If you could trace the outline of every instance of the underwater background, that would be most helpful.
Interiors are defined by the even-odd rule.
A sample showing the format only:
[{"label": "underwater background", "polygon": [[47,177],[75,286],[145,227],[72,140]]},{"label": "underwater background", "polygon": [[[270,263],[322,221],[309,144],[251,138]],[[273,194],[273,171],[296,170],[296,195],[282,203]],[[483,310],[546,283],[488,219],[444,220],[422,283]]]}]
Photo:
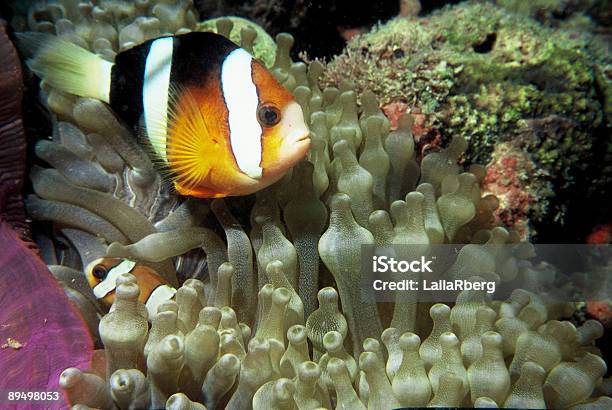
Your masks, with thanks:
[{"label": "underwater background", "polygon": [[[368,2],[138,0],[134,1],[12,1],[0,5],[2,19],[0,98],[0,368],[0,408],[200,408],[381,409],[418,406],[610,409],[610,288],[612,225],[612,127],[611,2],[603,0],[396,1]],[[104,103],[56,90],[29,71],[15,45],[15,32],[49,32],[112,61],[119,52],[158,36],[214,30],[252,52],[291,93],[301,106],[312,134],[309,155],[279,182],[253,195],[212,200],[181,197],[172,191],[137,138]],[[506,301],[493,301],[480,292],[462,292],[455,303],[375,303],[360,294],[361,245],[484,244],[479,252],[459,254],[452,268],[512,284],[530,278],[530,290],[516,289]],[[110,311],[95,297],[84,273],[93,261],[109,257],[133,260],[177,289],[176,297],[149,316],[138,296],[137,269],[121,276]],[[558,301],[548,293],[561,282],[553,266],[539,262],[527,244],[600,244],[599,262],[586,261],[577,269],[601,287],[599,300]],[[8,400],[8,391],[60,391],[59,400]],[[495,251],[500,244],[511,251]]]}]

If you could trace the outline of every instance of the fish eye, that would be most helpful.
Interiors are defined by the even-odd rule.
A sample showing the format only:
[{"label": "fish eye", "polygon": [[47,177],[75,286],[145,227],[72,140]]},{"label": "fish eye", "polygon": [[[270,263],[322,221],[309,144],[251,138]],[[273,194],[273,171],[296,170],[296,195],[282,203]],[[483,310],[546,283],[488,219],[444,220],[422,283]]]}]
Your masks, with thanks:
[{"label": "fish eye", "polygon": [[275,125],[279,122],[281,117],[280,112],[276,107],[269,105],[264,105],[259,108],[257,114],[258,120],[262,126],[266,127],[270,127]]},{"label": "fish eye", "polygon": [[101,280],[105,278],[107,274],[107,269],[102,265],[97,265],[93,268],[92,273],[95,278],[96,278]]}]

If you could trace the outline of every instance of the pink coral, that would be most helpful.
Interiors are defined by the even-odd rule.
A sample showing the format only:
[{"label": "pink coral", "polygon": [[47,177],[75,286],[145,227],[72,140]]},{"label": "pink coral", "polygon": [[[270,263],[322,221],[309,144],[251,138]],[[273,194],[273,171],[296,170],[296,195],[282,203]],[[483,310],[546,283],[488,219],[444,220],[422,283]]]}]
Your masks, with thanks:
[{"label": "pink coral", "polygon": [[404,113],[408,113],[412,116],[413,122],[411,129],[416,145],[417,159],[419,162],[425,152],[434,147],[439,147],[442,141],[442,137],[438,129],[431,126],[431,118],[427,115],[422,113],[418,107],[411,107],[407,104],[401,101],[397,101],[386,104],[382,108],[384,113],[390,121],[392,130],[397,129],[399,117]]},{"label": "pink coral", "polygon": [[389,120],[391,124],[391,129],[393,130],[397,129],[398,125],[398,121],[400,116],[408,111],[408,106],[405,102],[398,101],[392,102],[387,104],[382,107],[383,112]]},{"label": "pink coral", "polygon": [[503,143],[498,145],[493,153],[491,162],[487,166],[487,172],[483,182],[484,192],[496,195],[499,200],[500,205],[494,215],[505,225],[516,230],[526,240],[530,235],[528,218],[534,199],[529,186],[527,176],[532,174],[535,168],[533,163],[526,153],[515,148],[508,144]]},{"label": "pink coral", "polygon": [[605,301],[587,301],[587,312],[589,316],[601,321],[603,325],[607,328],[612,328],[612,303]]},{"label": "pink coral", "polygon": [[593,229],[593,231],[587,236],[586,242],[590,244],[605,244],[612,243],[612,223],[601,225]]}]

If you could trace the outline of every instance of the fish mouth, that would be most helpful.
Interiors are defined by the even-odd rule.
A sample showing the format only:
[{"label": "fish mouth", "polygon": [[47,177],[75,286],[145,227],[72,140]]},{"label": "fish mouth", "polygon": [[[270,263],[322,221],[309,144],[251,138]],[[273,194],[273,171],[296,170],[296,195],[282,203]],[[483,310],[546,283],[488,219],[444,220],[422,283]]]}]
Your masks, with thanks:
[{"label": "fish mouth", "polygon": [[293,140],[295,143],[299,143],[306,142],[306,141],[311,142],[311,133],[308,127],[303,122],[302,126],[295,130],[294,131]]},{"label": "fish mouth", "polygon": [[310,148],[312,140],[311,141],[310,134],[308,133],[306,134],[295,141],[294,145],[297,146],[297,151],[300,152],[301,156],[304,156]]},{"label": "fish mouth", "polygon": [[304,136],[299,138],[296,142],[297,143],[306,142],[310,143],[311,140],[310,135],[311,134],[307,134]]}]

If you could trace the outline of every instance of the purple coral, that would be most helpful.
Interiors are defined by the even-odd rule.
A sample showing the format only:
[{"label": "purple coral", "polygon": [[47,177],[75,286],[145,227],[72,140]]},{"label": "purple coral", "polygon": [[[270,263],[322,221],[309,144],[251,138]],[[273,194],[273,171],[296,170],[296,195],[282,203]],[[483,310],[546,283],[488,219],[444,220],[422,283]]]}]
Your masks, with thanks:
[{"label": "purple coral", "polygon": [[[21,70],[17,55],[6,33],[5,23],[0,20],[0,59],[3,63],[0,74],[0,176],[0,274],[0,391],[35,391],[58,392],[58,401],[32,403],[32,407],[60,408],[67,406],[59,387],[59,375],[67,367],[89,368],[92,356],[93,342],[79,314],[69,301],[58,283],[38,256],[33,250],[34,246],[28,240],[29,234],[20,193],[25,174],[25,142],[20,109],[22,93]],[[6,397],[0,397],[1,408],[7,408]],[[29,403],[21,402],[19,408],[29,407]]]}]

